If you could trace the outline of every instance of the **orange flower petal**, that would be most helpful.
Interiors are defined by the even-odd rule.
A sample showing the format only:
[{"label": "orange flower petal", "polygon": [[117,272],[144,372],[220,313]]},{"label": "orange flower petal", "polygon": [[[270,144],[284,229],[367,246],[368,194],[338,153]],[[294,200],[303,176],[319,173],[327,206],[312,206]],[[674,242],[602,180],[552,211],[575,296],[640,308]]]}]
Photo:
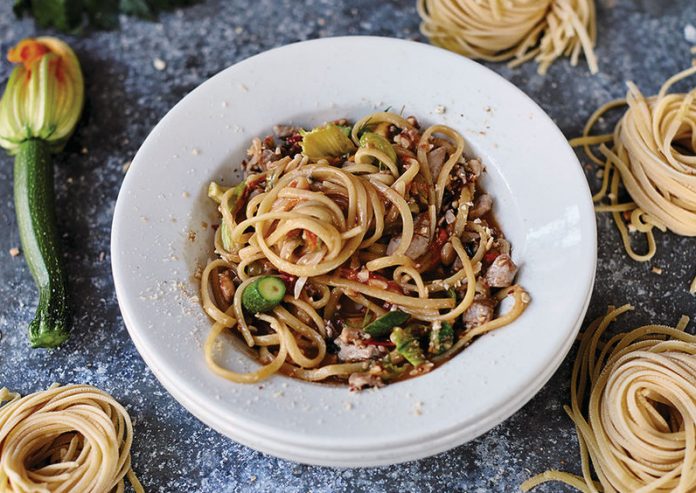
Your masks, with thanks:
[{"label": "orange flower petal", "polygon": [[7,59],[13,63],[20,63],[24,65],[25,69],[29,70],[32,63],[38,60],[46,54],[50,53],[50,49],[42,43],[32,38],[28,38],[19,42],[16,46],[8,51]]}]

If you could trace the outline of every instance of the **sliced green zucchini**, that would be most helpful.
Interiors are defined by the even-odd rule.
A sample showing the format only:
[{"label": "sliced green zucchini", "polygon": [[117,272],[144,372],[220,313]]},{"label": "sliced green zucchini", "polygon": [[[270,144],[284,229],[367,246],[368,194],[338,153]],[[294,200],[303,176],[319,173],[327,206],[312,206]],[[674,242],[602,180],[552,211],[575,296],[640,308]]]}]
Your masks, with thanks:
[{"label": "sliced green zucchini", "polygon": [[361,147],[366,148],[372,148],[382,152],[394,162],[397,162],[397,156],[393,147],[385,137],[374,132],[366,132],[361,135],[359,142]]},{"label": "sliced green zucchini", "polygon": [[415,338],[407,331],[399,327],[397,327],[391,331],[390,339],[396,346],[397,352],[407,360],[411,364],[415,367],[418,367],[427,361],[420,346],[419,341]]},{"label": "sliced green zucchini", "polygon": [[395,311],[391,311],[373,321],[363,328],[362,330],[373,337],[385,337],[389,335],[393,328],[406,322],[410,317],[410,315],[401,311],[397,310]]},{"label": "sliced green zucchini", "polygon": [[312,159],[330,158],[343,156],[355,150],[355,145],[342,128],[334,124],[330,123],[320,127],[318,127],[308,132],[301,133],[303,137],[301,144],[302,154]]},{"label": "sliced green zucchini", "polygon": [[451,324],[443,322],[440,327],[432,329],[430,333],[428,352],[433,355],[438,355],[443,353],[452,347],[454,340],[454,330]]},{"label": "sliced green zucchini", "polygon": [[242,294],[242,302],[245,309],[252,313],[267,312],[276,307],[282,300],[286,291],[285,283],[279,278],[274,276],[264,276],[257,279],[247,286]]}]

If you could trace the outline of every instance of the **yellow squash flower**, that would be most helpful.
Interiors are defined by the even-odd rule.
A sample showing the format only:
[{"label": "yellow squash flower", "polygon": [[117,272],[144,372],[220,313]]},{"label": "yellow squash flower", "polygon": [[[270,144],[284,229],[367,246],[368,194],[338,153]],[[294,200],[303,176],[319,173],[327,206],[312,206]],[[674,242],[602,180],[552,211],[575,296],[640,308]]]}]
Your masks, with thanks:
[{"label": "yellow squash flower", "polygon": [[17,153],[20,144],[28,139],[35,138],[46,141],[54,153],[60,151],[74,130],[82,111],[84,100],[84,85],[82,73],[77,57],[69,46],[60,40],[52,37],[41,37],[23,40],[10,50],[7,57],[10,62],[17,64],[10,76],[6,89],[0,101],[0,145],[13,154]]}]

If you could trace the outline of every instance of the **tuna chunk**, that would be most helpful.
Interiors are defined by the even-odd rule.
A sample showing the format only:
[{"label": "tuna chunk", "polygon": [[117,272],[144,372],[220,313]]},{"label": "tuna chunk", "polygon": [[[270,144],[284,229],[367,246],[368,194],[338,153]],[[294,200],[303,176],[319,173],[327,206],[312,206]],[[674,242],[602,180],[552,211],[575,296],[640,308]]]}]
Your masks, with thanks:
[{"label": "tuna chunk", "polygon": [[481,194],[476,200],[473,208],[469,212],[469,218],[478,218],[483,216],[491,210],[493,203],[491,196],[487,194]]},{"label": "tuna chunk", "polygon": [[218,278],[220,290],[221,293],[225,302],[229,304],[232,303],[235,291],[235,286],[230,271],[225,270],[225,271],[219,273]]},{"label": "tuna chunk", "polygon": [[427,153],[427,157],[428,163],[433,180],[435,182],[445,161],[446,155],[446,149],[443,147],[438,147]]},{"label": "tuna chunk", "polygon": [[344,362],[363,361],[373,359],[378,357],[382,354],[377,346],[373,345],[365,346],[361,346],[354,344],[344,342],[340,337],[334,340],[335,343],[339,349],[338,358]]},{"label": "tuna chunk", "polygon": [[[430,242],[429,238],[430,232],[430,222],[427,213],[422,213],[416,220],[414,224],[414,234],[411,242],[405,253],[405,255],[414,260],[425,254],[427,252]],[[401,235],[393,237],[387,247],[387,255],[391,255],[397,248],[401,241]]]},{"label": "tuna chunk", "polygon": [[478,178],[484,170],[485,169],[482,163],[477,159],[472,159],[467,162],[467,166],[472,174],[474,178]]},{"label": "tuna chunk", "polygon": [[512,260],[510,256],[506,254],[500,254],[488,268],[485,274],[485,280],[490,287],[499,288],[511,286],[517,272],[518,268]]},{"label": "tuna chunk", "polygon": [[382,379],[378,376],[366,372],[364,373],[354,373],[350,375],[348,381],[350,389],[354,391],[359,390],[368,387],[383,387],[384,385]]},{"label": "tuna chunk", "polygon": [[489,298],[482,299],[474,300],[471,306],[466,310],[462,316],[462,319],[467,329],[470,329],[484,324],[493,319],[495,303]]}]

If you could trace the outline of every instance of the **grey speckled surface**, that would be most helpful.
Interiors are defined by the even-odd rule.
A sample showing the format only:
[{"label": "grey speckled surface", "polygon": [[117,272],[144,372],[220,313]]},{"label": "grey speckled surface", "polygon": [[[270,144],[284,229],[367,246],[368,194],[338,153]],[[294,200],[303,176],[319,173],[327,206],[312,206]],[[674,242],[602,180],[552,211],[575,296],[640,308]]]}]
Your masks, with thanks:
[{"label": "grey speckled surface", "polygon": [[[269,457],[236,444],[198,422],[164,391],[137,353],[123,325],[116,302],[110,274],[109,239],[111,216],[123,174],[122,166],[130,160],[149,131],[174,103],[205,79],[233,63],[270,48],[295,41],[332,35],[373,34],[421,40],[413,0],[351,1],[211,1],[163,16],[158,24],[124,18],[120,31],[90,33],[72,42],[82,62],[86,77],[88,99],[85,118],[66,153],[56,162],[60,227],[74,298],[75,328],[70,342],[53,353],[29,349],[24,330],[34,311],[34,288],[22,257],[12,258],[7,251],[19,244],[12,202],[12,159],[0,155],[0,356],[0,384],[25,393],[41,389],[55,382],[88,382],[108,390],[127,407],[135,421],[134,467],[149,492],[247,492],[512,492],[531,474],[551,468],[580,471],[574,429],[560,407],[567,401],[570,356],[542,391],[515,416],[475,441],[434,458],[380,469],[344,470],[303,466]],[[498,64],[491,67],[526,91],[550,114],[567,136],[577,136],[586,117],[600,104],[624,93],[624,79],[633,79],[649,94],[667,77],[690,63],[684,27],[696,23],[693,0],[599,0],[599,55],[601,74],[592,77],[584,66],[573,68],[565,61],[553,65],[547,78],[537,76],[533,64],[514,71]],[[687,282],[695,273],[696,241],[667,234],[658,236],[659,252],[651,264],[631,263],[624,254],[608,216],[598,218],[600,244],[597,283],[588,318],[598,315],[608,303],[632,302],[639,309],[622,319],[622,327],[649,321],[673,323],[681,313],[696,315],[696,299],[686,293]],[[8,2],[0,3],[0,52],[4,52],[21,37],[38,34],[31,20],[15,21]],[[167,62],[165,71],[154,70],[152,60],[158,57]],[[546,485],[537,492],[570,491],[558,485]],[[0,82],[8,76],[8,63],[0,64]],[[652,265],[663,268],[662,276],[651,272]]]}]

